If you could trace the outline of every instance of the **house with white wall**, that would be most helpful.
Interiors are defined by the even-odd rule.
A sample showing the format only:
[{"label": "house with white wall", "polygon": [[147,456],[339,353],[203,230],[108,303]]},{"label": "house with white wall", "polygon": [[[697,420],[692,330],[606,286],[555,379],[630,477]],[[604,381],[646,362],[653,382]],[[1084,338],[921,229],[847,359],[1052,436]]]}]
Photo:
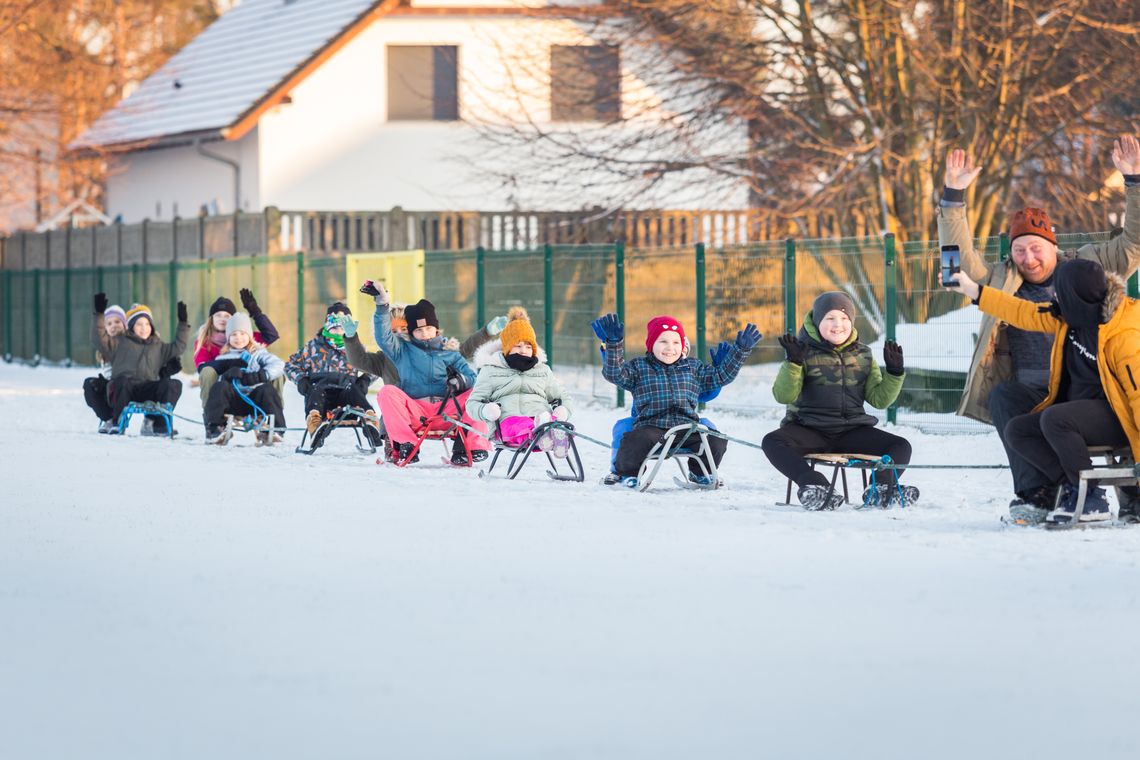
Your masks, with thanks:
[{"label": "house with white wall", "polygon": [[[487,128],[520,122],[547,131],[598,135],[637,128],[628,115],[664,107],[673,94],[654,91],[651,72],[661,61],[642,61],[597,36],[599,25],[583,19],[582,9],[603,0],[575,0],[572,5],[526,0],[241,0],[90,128],[70,147],[105,154],[109,161],[104,210],[129,222],[272,207],[299,210],[383,210],[398,206],[410,209],[498,211],[522,208],[573,210],[609,203],[626,189],[609,186],[594,191],[555,193],[503,178],[542,169],[525,150],[507,150],[489,138]],[[705,183],[659,183],[640,205],[662,208],[745,208],[748,188],[710,177]]]}]

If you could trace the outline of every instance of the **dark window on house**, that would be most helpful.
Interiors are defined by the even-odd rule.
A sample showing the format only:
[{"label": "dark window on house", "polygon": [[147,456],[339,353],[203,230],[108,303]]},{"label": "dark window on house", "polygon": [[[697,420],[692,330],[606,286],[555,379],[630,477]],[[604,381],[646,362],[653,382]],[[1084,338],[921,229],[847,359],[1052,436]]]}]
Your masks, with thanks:
[{"label": "dark window on house", "polygon": [[551,97],[552,119],[556,121],[617,121],[621,116],[621,83],[619,46],[590,45],[586,46],[552,46],[551,55],[552,88]]},{"label": "dark window on house", "polygon": [[388,120],[431,120],[450,121],[459,119],[457,68],[457,46],[388,46],[387,50]]}]

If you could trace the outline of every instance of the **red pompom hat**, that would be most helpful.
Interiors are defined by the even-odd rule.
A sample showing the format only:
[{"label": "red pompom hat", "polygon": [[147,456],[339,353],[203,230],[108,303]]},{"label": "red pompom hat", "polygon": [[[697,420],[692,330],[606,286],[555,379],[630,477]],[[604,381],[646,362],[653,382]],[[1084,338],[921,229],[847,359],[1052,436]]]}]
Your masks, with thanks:
[{"label": "red pompom hat", "polygon": [[678,319],[668,316],[658,316],[651,319],[647,325],[647,331],[646,348],[651,354],[653,345],[661,334],[666,331],[671,331],[677,333],[681,340],[683,346],[687,346],[687,341],[683,326]]}]

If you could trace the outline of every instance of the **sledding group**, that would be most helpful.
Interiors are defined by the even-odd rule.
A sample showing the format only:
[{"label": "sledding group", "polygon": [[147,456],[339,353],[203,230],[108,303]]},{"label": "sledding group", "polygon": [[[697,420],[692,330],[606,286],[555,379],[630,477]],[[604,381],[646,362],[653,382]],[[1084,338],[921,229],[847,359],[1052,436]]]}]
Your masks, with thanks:
[{"label": "sledding group", "polygon": [[[1129,449],[1140,455],[1140,306],[1126,296],[1123,278],[1140,265],[1140,143],[1128,136],[1115,144],[1112,159],[1125,178],[1127,211],[1124,229],[1108,241],[1063,253],[1045,210],[1022,208],[1009,220],[1010,260],[987,264],[973,246],[965,209],[965,191],[980,173],[961,150],[949,154],[938,220],[940,244],[959,246],[962,267],[950,288],[971,298],[985,314],[958,413],[995,425],[1009,458],[1015,494],[1010,513],[1022,522],[1064,522],[1074,515],[1080,471],[1091,468],[1090,445]],[[436,424],[453,437],[451,463],[465,465],[485,461],[493,448],[538,450],[557,460],[575,452],[569,407],[523,308],[495,318],[463,342],[443,336],[434,307],[427,299],[400,309],[379,282],[366,281],[360,289],[376,301],[372,327],[379,352],[365,351],[353,315],[343,303],[333,303],[321,331],[285,363],[265,349],[278,334],[249,291],[242,291],[243,312],[219,297],[198,334],[194,358],[199,377],[207,442],[224,444],[230,435],[227,421],[258,408],[273,422],[257,433],[262,443],[278,441],[286,428],[281,400],[283,377],[292,381],[305,398],[306,434],[318,447],[334,422],[356,425],[374,449],[384,443],[389,459],[403,466],[416,461],[428,427]],[[814,454],[866,455],[891,464],[863,495],[866,504],[914,503],[919,491],[898,481],[912,457],[908,440],[878,428],[865,403],[883,410],[897,399],[905,378],[902,347],[887,340],[881,368],[854,329],[855,304],[844,292],[827,292],[815,299],[798,332],[778,338],[785,353],[772,393],[788,410],[779,428],[763,437],[762,450],[776,469],[798,486],[797,496],[805,509],[835,509],[845,498],[805,457]],[[711,364],[690,356],[683,324],[669,316],[654,317],[646,326],[645,355],[626,359],[626,332],[617,315],[607,314],[591,323],[603,351],[602,377],[633,394],[632,416],[615,424],[611,472],[603,482],[636,487],[648,458],[667,449],[685,454],[690,484],[712,488],[728,441],[697,410],[733,380],[762,336],[752,323],[711,352]],[[171,377],[189,336],[185,304],[179,304],[176,340],[163,344],[145,305],[124,311],[97,294],[93,337],[110,377],[87,380],[87,400],[103,421],[102,432],[115,432],[122,410],[133,401],[176,402],[182,385]],[[1110,517],[1105,490],[1093,484],[1083,505],[1082,522]],[[1126,489],[1122,516],[1140,502],[1136,489]],[[367,391],[376,376],[383,380],[374,412]],[[144,433],[169,432],[148,421]]]}]

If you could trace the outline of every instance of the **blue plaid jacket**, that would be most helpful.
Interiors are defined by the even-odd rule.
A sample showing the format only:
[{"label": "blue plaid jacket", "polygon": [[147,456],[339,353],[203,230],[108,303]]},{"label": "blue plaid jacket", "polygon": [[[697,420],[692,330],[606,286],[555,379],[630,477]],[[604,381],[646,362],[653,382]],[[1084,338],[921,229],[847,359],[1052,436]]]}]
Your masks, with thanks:
[{"label": "blue plaid jacket", "polygon": [[606,380],[632,393],[636,413],[634,428],[650,426],[668,429],[672,426],[700,421],[697,411],[698,396],[730,383],[737,375],[744,361],[751,352],[743,350],[734,344],[730,353],[719,366],[708,365],[696,359],[683,358],[670,365],[663,364],[650,354],[628,361],[624,361],[624,343],[606,344],[602,374]]}]

